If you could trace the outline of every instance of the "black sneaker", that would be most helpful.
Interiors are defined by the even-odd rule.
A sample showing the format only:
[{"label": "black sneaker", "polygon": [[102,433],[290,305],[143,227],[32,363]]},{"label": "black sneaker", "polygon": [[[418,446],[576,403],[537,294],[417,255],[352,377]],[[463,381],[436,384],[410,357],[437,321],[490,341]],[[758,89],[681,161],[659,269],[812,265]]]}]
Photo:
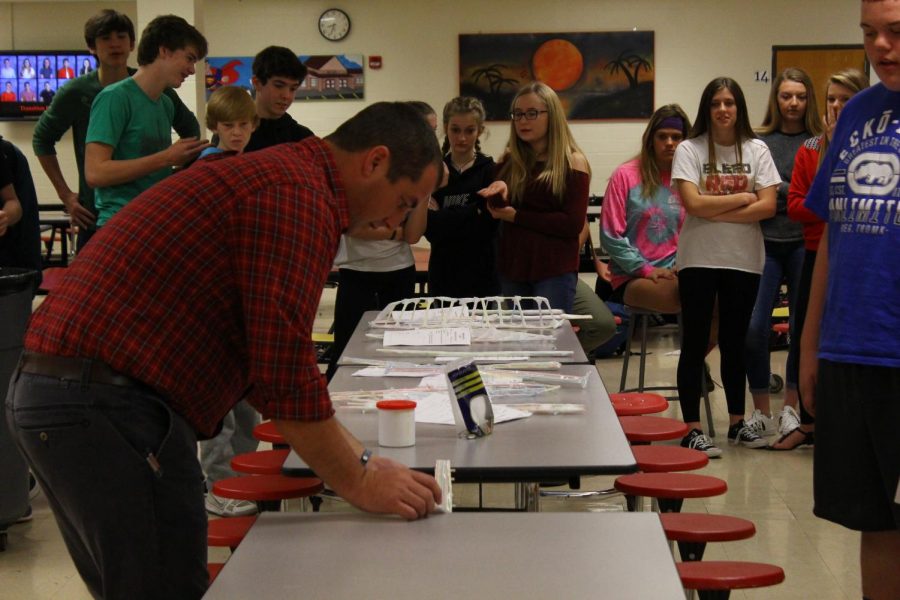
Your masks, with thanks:
[{"label": "black sneaker", "polygon": [[682,439],[681,444],[682,447],[693,449],[703,452],[710,458],[719,458],[722,454],[722,450],[714,445],[711,439],[699,429],[693,429]]},{"label": "black sneaker", "polygon": [[756,449],[766,447],[768,443],[741,419],[741,420],[729,427],[727,436],[730,443],[734,445],[742,445],[748,448]]}]

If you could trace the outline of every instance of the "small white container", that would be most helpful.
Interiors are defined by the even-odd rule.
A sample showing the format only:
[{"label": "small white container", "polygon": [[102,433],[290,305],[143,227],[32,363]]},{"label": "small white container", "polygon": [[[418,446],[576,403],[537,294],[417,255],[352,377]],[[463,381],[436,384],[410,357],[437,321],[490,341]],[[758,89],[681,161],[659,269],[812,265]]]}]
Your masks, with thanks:
[{"label": "small white container", "polygon": [[383,400],[376,403],[378,410],[378,442],[380,446],[389,447],[406,447],[415,445],[415,414],[416,402],[409,400]]}]

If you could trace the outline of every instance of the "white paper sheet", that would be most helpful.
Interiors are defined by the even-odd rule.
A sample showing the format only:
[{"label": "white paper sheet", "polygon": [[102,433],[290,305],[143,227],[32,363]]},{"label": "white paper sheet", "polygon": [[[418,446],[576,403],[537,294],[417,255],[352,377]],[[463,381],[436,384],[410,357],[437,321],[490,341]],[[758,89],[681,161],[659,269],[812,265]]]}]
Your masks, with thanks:
[{"label": "white paper sheet", "polygon": [[466,346],[471,345],[471,330],[467,327],[452,327],[448,328],[425,329],[407,330],[388,330],[384,332],[383,347],[402,346]]},{"label": "white paper sheet", "polygon": [[[425,423],[445,425],[455,425],[449,394],[442,392],[405,392],[399,393],[395,392],[388,395],[393,399],[407,399],[416,401],[415,422],[420,423]],[[531,413],[514,408],[508,405],[493,404],[494,424],[530,417]]]}]

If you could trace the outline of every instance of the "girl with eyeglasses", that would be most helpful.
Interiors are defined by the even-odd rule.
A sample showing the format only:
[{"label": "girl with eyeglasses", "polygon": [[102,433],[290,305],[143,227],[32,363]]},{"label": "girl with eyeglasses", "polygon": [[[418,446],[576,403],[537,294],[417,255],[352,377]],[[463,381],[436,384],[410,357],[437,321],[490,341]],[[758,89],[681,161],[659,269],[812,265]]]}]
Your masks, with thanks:
[{"label": "girl with eyeglasses", "polygon": [[[800,341],[806,317],[813,271],[820,241],[825,224],[817,215],[804,206],[807,194],[823,157],[826,153],[839,115],[845,104],[857,93],[869,87],[869,78],[857,69],[844,69],[829,76],[825,92],[826,106],[824,117],[824,133],[806,140],[797,151],[788,194],[787,216],[802,225],[805,250],[796,301],[796,312],[791,308],[794,324],[790,342],[790,351],[796,353],[798,365],[800,360]],[[815,419],[805,408],[802,402],[796,402],[799,406],[799,423],[796,419],[786,424],[780,438],[772,445],[772,449],[786,451],[804,447],[810,448],[814,443]]]},{"label": "girl with eyeglasses", "polygon": [[756,137],[749,123],[745,99],[740,86],[731,78],[723,77],[712,80],[703,91],[695,122],[687,139],[676,148],[671,174],[687,213],[680,236],[676,255],[682,316],[682,337],[677,382],[683,418],[690,429],[681,446],[702,450],[710,457],[721,456],[721,452],[703,432],[699,414],[703,364],[715,305],[718,301],[718,340],[721,357],[721,375],[729,412],[728,438],[731,443],[753,448],[765,447],[766,442],[744,424],[745,382],[746,374],[744,352],[746,333],[756,296],[765,256],[759,221],[774,215],[776,189],[781,179],[767,146]]},{"label": "girl with eyeglasses", "polygon": [[476,193],[493,182],[495,166],[493,159],[481,152],[479,139],[484,131],[485,109],[478,99],[471,97],[456,97],[445,105],[443,111],[443,125],[445,133],[442,150],[448,177],[447,184],[434,193],[430,207],[425,234],[431,245],[428,273],[429,294],[434,296],[463,297],[482,297],[496,295],[499,291],[495,262],[494,239],[498,223],[487,211],[484,198]]},{"label": "girl with eyeglasses", "polygon": [[498,266],[501,290],[504,295],[542,296],[548,299],[552,307],[571,312],[575,291],[579,259],[579,235],[585,223],[591,171],[587,160],[575,142],[566,121],[564,111],[557,95],[550,87],[540,82],[533,82],[521,88],[512,101],[510,135],[505,155],[499,167],[498,180],[480,192],[487,200],[487,208],[492,216],[502,222],[498,244]]},{"label": "girl with eyeglasses", "polygon": [[762,437],[786,433],[798,424],[797,403],[798,366],[795,348],[788,352],[785,369],[784,405],[777,419],[772,416],[770,400],[770,338],[772,323],[772,311],[778,299],[782,281],[786,281],[788,294],[790,337],[796,337],[795,321],[796,304],[803,259],[802,227],[787,217],[787,197],[796,153],[806,139],[821,133],[822,126],[818,114],[812,82],[806,72],[796,68],[787,68],[775,78],[770,92],[768,106],[761,128],[756,131],[768,146],[781,177],[776,196],[776,215],[760,222],[765,245],[765,263],[747,335],[746,346],[747,378],[754,406],[753,412],[746,424]]}]

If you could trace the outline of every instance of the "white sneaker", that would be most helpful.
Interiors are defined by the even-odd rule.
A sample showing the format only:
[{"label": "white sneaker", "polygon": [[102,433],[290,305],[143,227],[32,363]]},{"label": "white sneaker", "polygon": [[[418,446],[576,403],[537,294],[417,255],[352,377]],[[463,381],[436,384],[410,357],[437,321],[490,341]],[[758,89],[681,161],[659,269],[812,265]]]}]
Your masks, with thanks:
[{"label": "white sneaker", "polygon": [[795,409],[789,405],[785,405],[778,417],[778,433],[783,436],[800,427],[800,419]]},{"label": "white sneaker", "polygon": [[759,409],[755,409],[750,417],[745,421],[745,425],[758,436],[765,437],[774,436],[778,430],[775,419],[771,416],[764,415]]},{"label": "white sneaker", "polygon": [[205,505],[206,511],[221,517],[228,517],[247,516],[255,514],[258,512],[256,504],[246,500],[240,500],[224,498],[216,495],[210,492],[206,494]]}]

